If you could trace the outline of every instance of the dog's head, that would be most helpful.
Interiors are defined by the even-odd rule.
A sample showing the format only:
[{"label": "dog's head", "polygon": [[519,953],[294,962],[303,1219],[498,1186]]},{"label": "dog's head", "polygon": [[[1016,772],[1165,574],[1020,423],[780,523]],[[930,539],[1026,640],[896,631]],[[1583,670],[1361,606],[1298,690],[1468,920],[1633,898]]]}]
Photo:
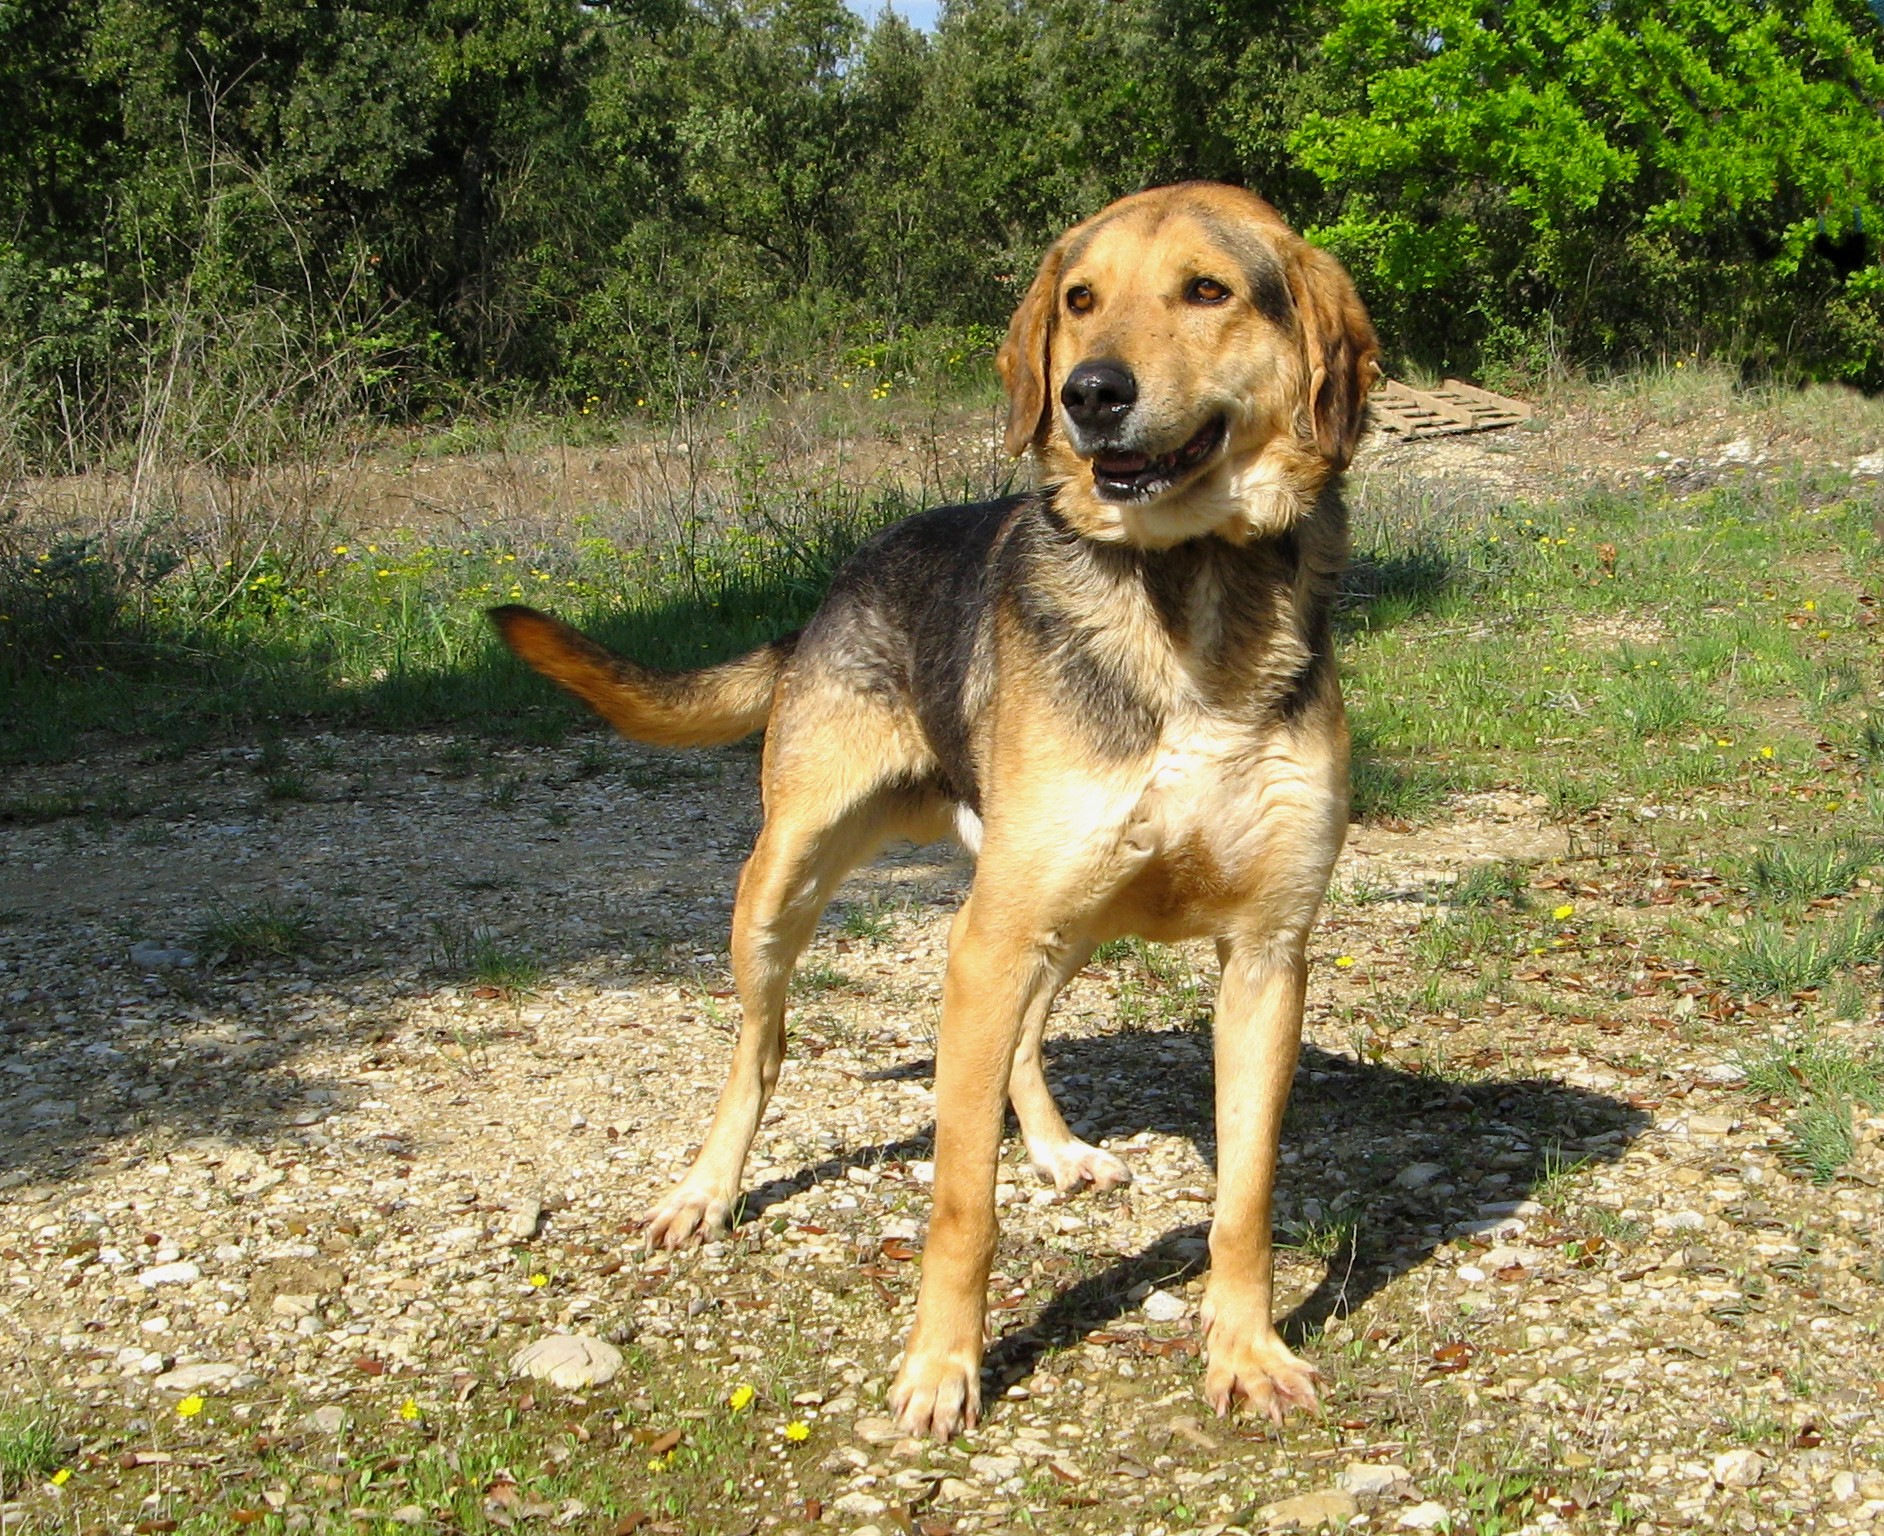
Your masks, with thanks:
[{"label": "dog's head", "polygon": [[1304,242],[1264,200],[1239,188],[1194,182],[1128,196],[1064,234],[1048,252],[1013,318],[997,360],[1010,401],[1005,444],[1014,456],[1034,447],[1062,514],[1088,536],[1159,548],[1210,532],[1238,542],[1284,528],[1304,511],[1329,476],[1347,467],[1362,428],[1367,393],[1377,375],[1377,339],[1350,279],[1337,260]]}]

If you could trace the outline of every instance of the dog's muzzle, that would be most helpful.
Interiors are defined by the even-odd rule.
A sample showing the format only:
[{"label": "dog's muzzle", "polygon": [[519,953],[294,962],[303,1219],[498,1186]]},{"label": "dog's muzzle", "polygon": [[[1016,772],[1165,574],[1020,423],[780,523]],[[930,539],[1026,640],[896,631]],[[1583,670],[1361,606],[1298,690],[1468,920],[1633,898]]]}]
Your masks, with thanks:
[{"label": "dog's muzzle", "polygon": [[1168,491],[1215,454],[1223,442],[1227,427],[1224,416],[1215,416],[1178,448],[1158,456],[1104,449],[1091,456],[1096,493],[1104,500],[1118,502],[1145,501]]}]

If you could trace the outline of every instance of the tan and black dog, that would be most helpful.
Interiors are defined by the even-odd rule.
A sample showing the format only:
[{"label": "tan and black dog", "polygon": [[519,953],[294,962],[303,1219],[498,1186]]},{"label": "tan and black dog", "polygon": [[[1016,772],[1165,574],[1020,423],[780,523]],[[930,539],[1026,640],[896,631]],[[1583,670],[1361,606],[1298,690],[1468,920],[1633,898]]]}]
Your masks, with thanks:
[{"label": "tan and black dog", "polygon": [[732,1071],[698,1160],[649,1217],[650,1242],[671,1245],[728,1228],[747,1153],[784,1056],[787,979],[825,904],[847,872],[892,839],[932,840],[954,833],[978,858],[971,890],[951,929],[935,1080],[935,1189],[916,1318],[890,1400],[903,1429],[945,1437],[976,1422],[1004,1098],[1012,1098],[1034,1166],[1062,1189],[1125,1183],[1122,1163],[1073,1137],[1046,1088],[1040,1044],[1054,995],[1104,939],[1214,937],[1223,970],[1215,1013],[1218,1186],[1205,1310],[1207,1399],[1222,1413],[1240,1398],[1270,1415],[1315,1403],[1315,1372],[1281,1341],[1272,1322],[1271,1202],[1281,1124],[1302,1031],[1307,937],[1347,827],[1347,735],[1329,629],[1348,533],[1338,484],[1359,436],[1377,351],[1373,329],[1341,265],[1303,242],[1261,198],[1227,186],[1188,183],[1129,196],[1068,232],[1045,255],[997,357],[1009,400],[1007,449],[1036,454],[1043,488],[992,503],[934,509],[889,528],[847,561],[805,630],[722,666],[665,675],[612,656],[560,622],[521,606],[492,613],[515,653],[636,740],[675,746],[721,744],[764,729],[763,828],[738,884],[731,953],[744,1018]]}]

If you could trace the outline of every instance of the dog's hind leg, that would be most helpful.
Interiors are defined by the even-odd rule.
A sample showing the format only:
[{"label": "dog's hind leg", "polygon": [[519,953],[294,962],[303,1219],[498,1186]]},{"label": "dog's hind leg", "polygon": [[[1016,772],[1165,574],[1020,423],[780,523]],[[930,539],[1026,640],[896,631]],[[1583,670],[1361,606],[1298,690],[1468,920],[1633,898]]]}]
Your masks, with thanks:
[{"label": "dog's hind leg", "polygon": [[681,1182],[648,1213],[646,1238],[650,1247],[676,1247],[693,1237],[722,1235],[730,1228],[746,1157],[781,1068],[785,1046],[785,1001],[791,971],[830,897],[850,870],[871,855],[883,840],[882,818],[867,803],[831,824],[795,807],[768,820],[740,876],[733,917],[732,962],[743,1017],[732,1067],[702,1149]]},{"label": "dog's hind leg", "polygon": [[1038,1175],[1064,1193],[1090,1187],[1101,1191],[1129,1184],[1131,1175],[1124,1163],[1114,1155],[1081,1140],[1072,1133],[1050,1091],[1044,1075],[1043,1046],[1046,1024],[1053,1004],[1066,981],[1086,964],[1094,947],[1088,942],[1067,953],[1062,968],[1043,978],[1027,1008],[1009,1082],[1009,1097],[1017,1115],[1031,1164]]},{"label": "dog's hind leg", "polygon": [[827,903],[846,875],[895,836],[934,839],[947,823],[945,802],[909,786],[921,783],[926,766],[918,735],[892,715],[842,688],[818,688],[814,681],[794,700],[791,712],[776,720],[768,736],[764,777],[766,820],[738,883],[732,926],[732,963],[743,1017],[732,1068],[701,1151],[682,1180],[647,1216],[648,1245],[675,1247],[693,1237],[723,1234],[732,1222],[744,1164],[784,1058],[786,993],[792,969]]}]

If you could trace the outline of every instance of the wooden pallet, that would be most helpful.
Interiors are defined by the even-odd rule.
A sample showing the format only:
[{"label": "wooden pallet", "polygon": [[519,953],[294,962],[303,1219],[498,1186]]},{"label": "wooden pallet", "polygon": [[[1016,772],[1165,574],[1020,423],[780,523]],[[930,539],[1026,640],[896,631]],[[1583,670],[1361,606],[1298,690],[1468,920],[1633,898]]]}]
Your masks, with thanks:
[{"label": "wooden pallet", "polygon": [[1397,380],[1387,379],[1372,392],[1369,401],[1373,425],[1382,432],[1409,440],[1496,429],[1516,425],[1532,417],[1531,405],[1491,393],[1455,379],[1446,379],[1436,390],[1418,390]]}]

